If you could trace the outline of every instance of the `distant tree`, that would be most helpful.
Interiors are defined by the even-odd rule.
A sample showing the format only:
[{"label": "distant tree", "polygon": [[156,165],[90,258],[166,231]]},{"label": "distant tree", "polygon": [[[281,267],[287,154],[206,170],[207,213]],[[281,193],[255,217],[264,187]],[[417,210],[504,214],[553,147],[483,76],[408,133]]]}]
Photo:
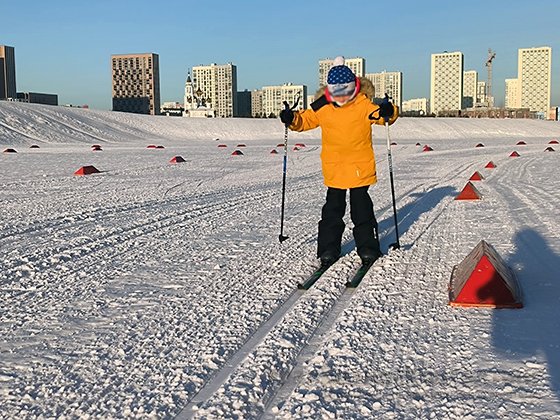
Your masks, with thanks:
[{"label": "distant tree", "polygon": [[276,115],[272,112],[271,112],[268,117],[269,118],[276,118]]}]

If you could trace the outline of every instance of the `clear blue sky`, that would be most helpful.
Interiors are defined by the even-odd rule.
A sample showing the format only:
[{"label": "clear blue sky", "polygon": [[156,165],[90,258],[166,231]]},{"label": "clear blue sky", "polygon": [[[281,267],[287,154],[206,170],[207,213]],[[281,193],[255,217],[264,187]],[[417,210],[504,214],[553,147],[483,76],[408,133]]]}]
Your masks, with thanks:
[{"label": "clear blue sky", "polygon": [[466,1],[432,0],[368,1],[352,2],[324,0],[276,1],[213,0],[209,1],[169,0],[160,2],[143,0],[3,0],[0,5],[0,44],[16,47],[17,91],[33,91],[59,94],[59,103],[86,104],[99,109],[111,109],[110,55],[115,54],[154,52],[160,55],[161,101],[182,101],[184,82],[188,68],[202,64],[231,62],[237,65],[239,91],[288,82],[307,85],[310,93],[317,88],[318,59],[340,55],[366,58],[366,72],[403,71],[403,98],[429,97],[430,55],[444,50],[464,52],[466,70],[478,70],[480,80],[486,80],[485,62],[489,46],[495,51],[493,89],[497,104],[503,105],[504,79],[517,77],[517,48],[548,46],[553,47],[552,105],[560,105],[560,7],[556,0],[476,0]]}]

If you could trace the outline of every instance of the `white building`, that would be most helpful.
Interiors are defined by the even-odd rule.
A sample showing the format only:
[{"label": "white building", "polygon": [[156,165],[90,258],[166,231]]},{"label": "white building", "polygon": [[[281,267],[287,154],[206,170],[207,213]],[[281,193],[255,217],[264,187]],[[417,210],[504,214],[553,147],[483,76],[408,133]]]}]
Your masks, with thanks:
[{"label": "white building", "polygon": [[519,82],[519,79],[515,78],[516,79],[505,79],[505,108],[521,108],[521,94]]},{"label": "white building", "polygon": [[310,109],[311,108],[311,104],[315,101],[315,95],[309,95],[308,93],[307,98],[307,105],[306,109]]},{"label": "white building", "polygon": [[477,93],[478,85],[478,75],[477,71],[473,70],[463,72],[463,108],[470,108],[474,107],[477,101],[478,91]]},{"label": "white building", "polygon": [[388,72],[384,71],[380,73],[369,73],[364,76],[371,81],[375,90],[375,98],[382,99],[387,92],[392,102],[402,108],[402,72]]},{"label": "white building", "polygon": [[187,117],[202,118],[212,118],[216,116],[215,110],[210,107],[209,102],[209,95],[204,92],[200,88],[196,89],[189,72],[185,83],[184,104],[184,111],[183,116]]},{"label": "white building", "polygon": [[237,115],[237,104],[236,100],[237,90],[237,73],[236,66],[231,63],[220,65],[213,63],[207,66],[196,66],[192,68],[192,81],[195,93],[200,92],[206,106],[214,110],[216,117],[232,117]]},{"label": "white building", "polygon": [[487,99],[486,82],[484,81],[479,81],[477,84],[477,101],[476,105],[479,106],[487,106]]},{"label": "white building", "polygon": [[261,90],[255,90],[251,91],[251,113],[252,117],[257,118],[263,117],[263,91]]},{"label": "white building", "polygon": [[535,48],[518,49],[518,76],[521,100],[521,108],[528,108],[532,111],[542,112],[545,116],[549,111],[551,98],[551,72],[552,50],[550,47],[539,47]]},{"label": "white building", "polygon": [[[361,77],[365,76],[365,59],[360,57],[346,59],[344,64],[350,68],[356,76]],[[328,72],[333,65],[334,59],[324,59],[319,61],[319,87],[326,86],[327,82]]]},{"label": "white building", "polygon": [[431,55],[431,80],[430,101],[431,111],[437,115],[443,111],[456,111],[462,109],[463,87],[463,55],[460,51],[451,53],[445,52]]},{"label": "white building", "polygon": [[401,109],[403,113],[408,112],[417,112],[423,115],[427,115],[430,111],[429,106],[429,102],[427,98],[418,98],[414,99],[407,100],[402,102],[402,107]]},{"label": "white building", "polygon": [[262,88],[262,102],[263,112],[266,117],[273,115],[278,117],[282,109],[283,111],[284,107],[283,101],[287,101],[292,106],[295,102],[296,98],[299,94],[299,101],[296,109],[299,110],[306,109],[307,105],[307,87],[304,85],[295,85],[288,83],[281,86],[266,86]]}]

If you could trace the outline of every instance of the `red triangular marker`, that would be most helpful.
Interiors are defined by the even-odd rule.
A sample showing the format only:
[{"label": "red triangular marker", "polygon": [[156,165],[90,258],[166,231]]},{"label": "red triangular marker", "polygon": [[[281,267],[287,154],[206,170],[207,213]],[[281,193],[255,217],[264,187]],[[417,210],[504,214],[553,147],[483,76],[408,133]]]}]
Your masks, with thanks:
[{"label": "red triangular marker", "polygon": [[76,171],[75,170],[74,175],[79,176],[87,175],[95,173],[100,173],[100,171],[96,168],[93,166],[83,166]]},{"label": "red triangular marker", "polygon": [[468,179],[471,181],[480,181],[484,179],[482,175],[477,171]]},{"label": "red triangular marker", "polygon": [[451,306],[508,308],[521,308],[522,306],[520,290],[513,272],[505,263],[493,247],[482,240],[465,258],[461,263],[454,267],[449,286],[449,301]]},{"label": "red triangular marker", "polygon": [[467,182],[466,186],[463,189],[457,196],[454,200],[477,200],[481,199],[481,195],[480,193],[474,186],[471,182]]}]

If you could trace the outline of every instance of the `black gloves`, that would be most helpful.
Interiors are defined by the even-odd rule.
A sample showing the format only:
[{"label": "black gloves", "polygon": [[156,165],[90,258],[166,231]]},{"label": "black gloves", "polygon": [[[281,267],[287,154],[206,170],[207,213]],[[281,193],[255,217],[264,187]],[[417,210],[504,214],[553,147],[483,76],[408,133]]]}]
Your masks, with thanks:
[{"label": "black gloves", "polygon": [[290,108],[286,108],[280,112],[280,116],[281,122],[285,124],[286,126],[290,126],[293,121],[294,117],[294,113]]},{"label": "black gloves", "polygon": [[389,99],[385,99],[379,106],[380,108],[379,113],[380,117],[386,119],[384,120],[389,120],[389,119],[394,113],[394,108],[392,103],[387,100]]}]

